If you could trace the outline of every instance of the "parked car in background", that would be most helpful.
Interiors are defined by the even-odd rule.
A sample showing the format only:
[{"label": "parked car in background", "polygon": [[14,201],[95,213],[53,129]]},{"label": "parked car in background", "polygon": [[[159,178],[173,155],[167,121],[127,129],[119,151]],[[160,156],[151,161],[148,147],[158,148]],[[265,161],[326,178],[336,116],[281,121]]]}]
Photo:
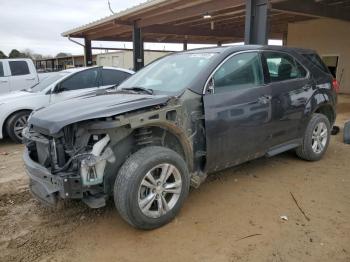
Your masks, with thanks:
[{"label": "parked car in background", "polygon": [[208,174],[264,156],[272,156],[293,149],[301,159],[311,161],[319,161],[326,152],[330,139],[330,133],[336,117],[335,103],[337,99],[335,82],[331,74],[305,56],[306,50],[263,46],[235,46],[193,50],[170,55],[153,62],[121,84],[115,94],[89,96],[73,99],[35,111],[30,117],[28,126],[23,133],[26,146],[24,161],[30,180],[30,188],[34,195],[44,203],[55,205],[58,199],[81,199],[92,208],[104,206],[108,197],[113,197],[117,209],[123,219],[136,228],[151,229],[164,225],[176,216],[188,194],[190,185],[198,187]]},{"label": "parked car in background", "polygon": [[52,73],[33,87],[16,92],[0,96],[0,140],[7,134],[13,140],[17,142],[22,142],[22,130],[27,124],[27,120],[31,112],[37,108],[44,107],[48,105],[93,92],[97,90],[106,89],[119,84],[135,72],[128,70],[109,67],[91,67],[89,68],[79,68],[66,70],[54,73]]},{"label": "parked car in background", "polygon": [[31,59],[25,59],[22,58],[18,59],[0,59],[0,95],[7,93],[24,89],[30,88],[35,85],[39,82],[39,78],[35,67]]}]

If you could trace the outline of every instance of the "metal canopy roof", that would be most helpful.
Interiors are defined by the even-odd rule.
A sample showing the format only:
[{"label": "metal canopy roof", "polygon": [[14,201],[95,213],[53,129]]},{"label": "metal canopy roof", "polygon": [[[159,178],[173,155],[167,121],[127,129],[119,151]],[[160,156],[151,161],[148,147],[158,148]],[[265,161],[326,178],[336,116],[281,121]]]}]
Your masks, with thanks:
[{"label": "metal canopy roof", "polygon": [[[135,24],[142,29],[142,34],[144,42],[157,42],[180,43],[186,41],[189,43],[216,43],[220,41],[222,43],[243,41],[244,37],[245,15],[245,0],[151,0],[142,4],[91,23],[85,25],[62,33],[62,35],[68,37],[85,38],[91,40],[124,41],[132,41],[132,37],[133,27]],[[269,37],[282,39],[284,35],[288,30],[288,23],[290,23],[323,17],[328,17],[350,21],[350,0],[270,0],[270,7],[269,18],[270,30]],[[212,17],[204,20],[206,14]]]}]

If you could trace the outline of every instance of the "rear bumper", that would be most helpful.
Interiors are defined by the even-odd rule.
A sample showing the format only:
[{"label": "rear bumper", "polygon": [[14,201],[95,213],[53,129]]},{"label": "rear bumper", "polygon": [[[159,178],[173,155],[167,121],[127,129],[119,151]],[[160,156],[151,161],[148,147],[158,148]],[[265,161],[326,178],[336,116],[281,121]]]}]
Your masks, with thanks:
[{"label": "rear bumper", "polygon": [[31,159],[28,149],[26,147],[23,157],[25,168],[25,170],[31,181],[30,185],[30,189],[35,196],[44,201],[53,196],[53,195],[58,196],[61,198],[67,198],[82,199],[83,197],[82,181],[79,175],[77,175],[66,173],[61,173],[53,174],[47,169],[41,165]]}]

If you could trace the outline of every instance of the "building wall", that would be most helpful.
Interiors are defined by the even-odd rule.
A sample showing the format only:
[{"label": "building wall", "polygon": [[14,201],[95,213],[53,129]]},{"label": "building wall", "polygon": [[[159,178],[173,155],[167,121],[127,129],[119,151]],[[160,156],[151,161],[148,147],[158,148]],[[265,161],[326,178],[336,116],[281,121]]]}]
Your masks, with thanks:
[{"label": "building wall", "polygon": [[337,71],[336,73],[337,79],[340,83],[340,92],[350,94],[350,22],[348,22],[332,19],[317,19],[313,20],[290,24],[289,23],[288,30],[287,46],[315,49],[321,56],[330,56],[335,55],[339,56]]},{"label": "building wall", "polygon": [[[122,68],[127,69],[132,69],[133,67],[133,52],[131,51],[118,51],[116,52],[112,52],[100,54],[97,55],[97,65],[100,66],[110,66]],[[170,52],[163,52],[145,51],[144,53],[145,65],[169,53]]]}]

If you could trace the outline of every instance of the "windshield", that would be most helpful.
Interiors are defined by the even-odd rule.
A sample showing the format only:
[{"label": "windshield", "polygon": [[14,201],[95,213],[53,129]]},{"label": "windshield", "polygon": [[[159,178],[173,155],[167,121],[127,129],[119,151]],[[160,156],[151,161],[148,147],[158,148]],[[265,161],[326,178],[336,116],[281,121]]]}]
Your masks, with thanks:
[{"label": "windshield", "polygon": [[68,73],[66,72],[57,72],[59,73],[54,73],[48,77],[41,80],[38,84],[34,86],[30,89],[27,91],[34,92],[38,92],[42,91],[50,85],[56,81],[66,76],[67,76]]},{"label": "windshield", "polygon": [[189,85],[208,64],[212,58],[218,54],[216,53],[178,53],[180,54],[171,55],[163,58],[151,64],[132,76],[120,85],[117,89],[132,88],[140,88],[151,89],[156,92],[157,91],[168,93],[176,92],[188,88]]}]

